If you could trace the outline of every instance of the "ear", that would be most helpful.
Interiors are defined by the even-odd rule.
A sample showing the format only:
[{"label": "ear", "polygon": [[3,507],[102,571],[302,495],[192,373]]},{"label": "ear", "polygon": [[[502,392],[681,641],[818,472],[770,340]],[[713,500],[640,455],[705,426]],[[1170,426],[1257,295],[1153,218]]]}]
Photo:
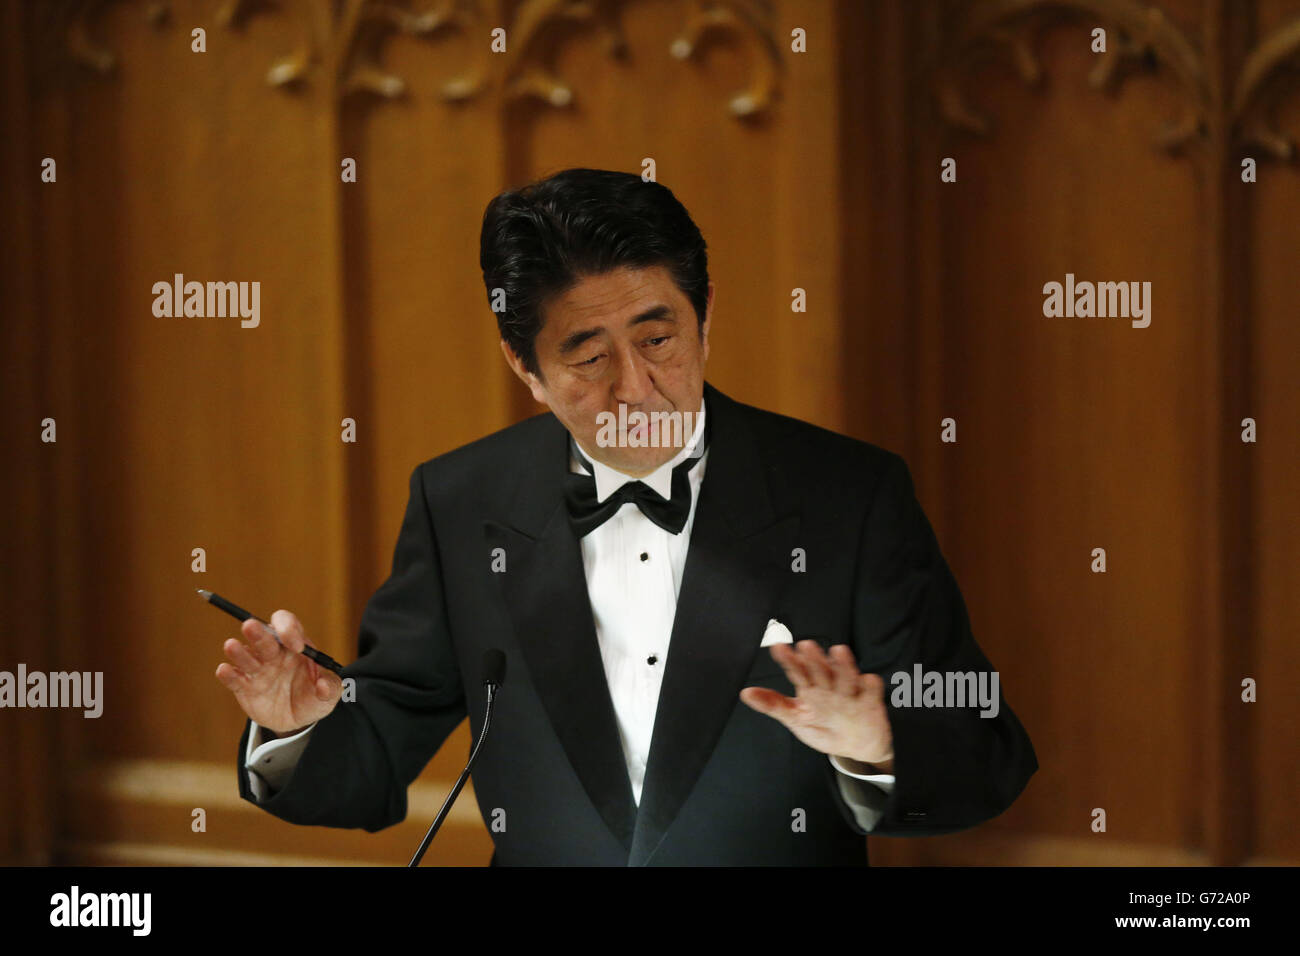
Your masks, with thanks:
[{"label": "ear", "polygon": [[531,373],[526,370],[521,359],[517,356],[505,339],[501,339],[500,344],[503,355],[511,369],[529,389],[535,401],[541,404],[550,406],[545,397],[545,390],[540,381]]}]

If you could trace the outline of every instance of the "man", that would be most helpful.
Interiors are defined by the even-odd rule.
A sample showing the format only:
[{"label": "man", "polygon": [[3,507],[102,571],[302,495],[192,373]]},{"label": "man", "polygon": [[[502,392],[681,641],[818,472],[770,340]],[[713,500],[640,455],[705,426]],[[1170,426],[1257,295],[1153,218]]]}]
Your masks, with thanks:
[{"label": "man", "polygon": [[250,619],[216,672],[250,718],[238,750],[240,795],[289,822],[378,830],[406,817],[406,788],[467,713],[476,740],[482,719],[481,660],[489,647],[504,650],[510,669],[474,771],[475,795],[495,843],[494,865],[866,864],[865,834],[920,836],[968,828],[1005,810],[1038,767],[1030,741],[997,687],[985,708],[898,689],[917,672],[988,677],[992,669],[971,636],[964,603],[915,496],[903,459],[875,446],[733,401],[704,381],[714,296],[703,237],[668,189],[630,174],[577,168],[491,201],[482,228],[481,263],[507,363],[549,411],[416,467],[390,576],[364,609],[355,664],[356,700],[340,703],[341,680],[298,653],[307,639],[297,617],[281,609],[271,619],[283,644]]}]

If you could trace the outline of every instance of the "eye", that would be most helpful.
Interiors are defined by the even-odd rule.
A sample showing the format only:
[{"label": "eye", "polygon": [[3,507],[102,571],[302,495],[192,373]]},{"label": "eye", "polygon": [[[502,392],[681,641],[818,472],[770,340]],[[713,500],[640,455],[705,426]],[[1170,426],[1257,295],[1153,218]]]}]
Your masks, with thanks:
[{"label": "eye", "polygon": [[648,344],[649,344],[655,347],[668,341],[672,336],[661,336],[648,340]]},{"label": "eye", "polygon": [[601,355],[596,355],[589,359],[582,362],[576,363],[576,367],[591,366],[604,357]]}]

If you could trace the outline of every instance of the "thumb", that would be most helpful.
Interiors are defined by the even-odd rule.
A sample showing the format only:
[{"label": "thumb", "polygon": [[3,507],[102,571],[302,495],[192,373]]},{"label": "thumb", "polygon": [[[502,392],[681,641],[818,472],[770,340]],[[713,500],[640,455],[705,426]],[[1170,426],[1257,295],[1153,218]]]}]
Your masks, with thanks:
[{"label": "thumb", "polygon": [[755,687],[746,687],[740,693],[741,701],[760,713],[779,719],[786,708],[782,706],[786,700],[785,696],[776,691],[767,688]]}]

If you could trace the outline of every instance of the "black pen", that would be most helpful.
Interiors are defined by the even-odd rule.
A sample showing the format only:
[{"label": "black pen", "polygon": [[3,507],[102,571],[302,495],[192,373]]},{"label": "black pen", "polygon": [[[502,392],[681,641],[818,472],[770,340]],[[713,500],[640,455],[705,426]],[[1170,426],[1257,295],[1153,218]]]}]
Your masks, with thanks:
[{"label": "black pen", "polygon": [[[195,590],[207,602],[241,621],[251,618],[265,625],[281,644],[279,637],[269,623],[221,597],[215,593],[201,588]],[[319,665],[332,671],[342,676],[342,666],[328,655],[308,645],[305,645],[301,653]]]}]

